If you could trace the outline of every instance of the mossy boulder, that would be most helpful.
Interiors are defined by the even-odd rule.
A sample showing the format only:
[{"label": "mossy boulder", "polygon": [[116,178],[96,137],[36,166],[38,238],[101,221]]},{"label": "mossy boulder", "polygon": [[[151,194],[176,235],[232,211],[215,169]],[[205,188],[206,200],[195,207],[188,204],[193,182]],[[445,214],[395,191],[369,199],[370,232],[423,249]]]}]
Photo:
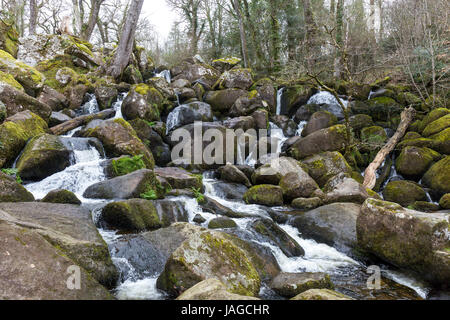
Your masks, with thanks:
[{"label": "mossy boulder", "polygon": [[20,35],[13,23],[2,19],[0,22],[0,50],[5,51],[14,57],[17,57],[18,45]]},{"label": "mossy boulder", "polygon": [[259,109],[266,109],[269,105],[264,101],[263,101],[257,90],[253,90],[239,97],[234,103],[230,111],[229,112],[229,116],[233,117],[246,116],[251,114]]},{"label": "mossy boulder", "polygon": [[226,90],[208,91],[205,97],[205,102],[211,105],[213,111],[222,112],[229,112],[231,108],[239,97],[243,96],[247,94],[247,92],[241,89],[224,89]]},{"label": "mossy boulder", "polygon": [[330,279],[329,275],[320,272],[314,273],[310,272],[296,273],[288,273],[282,272],[273,279],[270,284],[270,288],[280,295],[284,297],[290,298],[295,296],[301,293],[311,289],[333,289],[334,286]]},{"label": "mossy boulder", "polygon": [[111,164],[108,170],[109,176],[114,177],[122,176],[133,172],[141,169],[145,169],[146,166],[142,159],[142,155],[130,157],[131,156],[124,156],[117,158],[111,159]]},{"label": "mossy boulder", "polygon": [[436,108],[427,114],[424,119],[420,121],[420,123],[418,127],[418,131],[421,132],[431,123],[435,121],[444,116],[448,115],[450,112],[450,110],[446,108]]},{"label": "mossy boulder", "polygon": [[305,137],[312,133],[321,129],[324,129],[332,126],[337,124],[337,117],[333,114],[327,111],[318,111],[313,114],[310,119],[301,133],[302,137]]},{"label": "mossy boulder", "polygon": [[417,110],[421,110],[422,100],[416,95],[410,92],[401,92],[397,95],[396,99],[400,104],[410,106]]},{"label": "mossy boulder", "polygon": [[337,86],[336,91],[337,89],[338,94],[349,96],[356,100],[367,100],[369,96],[371,89],[370,85],[366,84],[363,84],[355,82],[343,81],[339,81],[338,83],[337,81]]},{"label": "mossy boulder", "polygon": [[46,123],[43,119],[29,111],[25,111],[16,114],[9,118],[7,118],[5,122],[0,125],[0,168],[11,165],[25,146],[27,141],[34,136],[45,133],[45,130],[48,128]]},{"label": "mossy boulder", "polygon": [[291,206],[294,208],[302,210],[311,210],[316,208],[322,205],[323,201],[321,198],[317,197],[314,197],[310,198],[297,198],[292,201]]},{"label": "mossy boulder", "polygon": [[32,138],[27,144],[16,164],[18,171],[22,178],[26,180],[37,181],[41,180],[57,172],[61,171],[70,166],[72,152],[64,145],[59,136],[45,134]]},{"label": "mossy boulder", "polygon": [[428,137],[430,136],[438,133],[449,127],[450,127],[450,114],[444,115],[446,116],[441,117],[434,121],[428,124],[424,129],[422,133],[423,137]]},{"label": "mossy boulder", "polygon": [[445,286],[450,280],[450,242],[448,236],[449,221],[447,213],[438,212],[434,213],[426,213],[405,209],[395,203],[372,199],[367,199],[361,208],[361,212],[358,216],[357,223],[357,233],[359,246],[381,259],[398,267],[412,270],[433,285],[439,287]]},{"label": "mossy boulder", "polygon": [[373,126],[374,124],[373,120],[372,119],[369,115],[363,114],[356,114],[358,115],[351,116],[349,119],[350,126],[353,130],[353,131],[359,135],[359,134],[363,128]]},{"label": "mossy boulder", "polygon": [[314,132],[306,137],[297,141],[293,145],[289,150],[289,154],[296,159],[300,160],[309,156],[319,153],[327,151],[340,151],[344,149],[347,140],[346,137],[346,130],[344,125],[336,125],[331,127]]},{"label": "mossy boulder", "polygon": [[162,225],[156,209],[152,202],[152,201],[141,199],[131,199],[125,201],[115,202],[107,204],[103,209],[101,215],[101,219],[107,223],[111,227],[123,231],[134,232],[138,232],[146,230],[152,230],[160,228]]},{"label": "mossy boulder", "polygon": [[175,81],[179,79],[186,79],[192,83],[197,81],[203,84],[211,89],[220,77],[221,73],[217,70],[211,66],[207,64],[199,62],[195,63],[191,63],[194,61],[185,61],[171,68],[172,80]]},{"label": "mossy boulder", "polygon": [[148,121],[159,121],[160,117],[160,111],[162,110],[163,102],[163,97],[159,91],[154,88],[144,84],[140,84],[132,88],[125,99],[122,104],[122,113],[125,119],[130,120],[137,119],[139,118]]},{"label": "mossy boulder", "polygon": [[3,173],[0,170],[0,202],[29,202],[35,200],[33,195],[25,189],[22,185],[17,182],[15,178]]},{"label": "mossy boulder", "polygon": [[160,178],[162,178],[168,182],[173,189],[194,189],[203,190],[203,179],[201,175],[193,174],[184,169],[176,167],[167,167],[163,168],[155,168],[154,173]]},{"label": "mossy boulder", "polygon": [[386,132],[382,127],[378,126],[373,126],[369,127],[366,127],[361,130],[361,139],[363,143],[362,150],[364,152],[376,151],[380,149],[384,145],[388,138]]},{"label": "mossy boulder", "polygon": [[291,172],[282,177],[279,184],[282,190],[284,198],[289,202],[296,198],[304,197],[310,197],[313,192],[319,188],[316,182],[303,170],[300,170],[296,172]]},{"label": "mossy boulder", "polygon": [[397,181],[392,181],[387,184],[383,191],[383,196],[386,201],[395,202],[405,207],[408,206],[416,201],[423,201],[427,199],[426,192],[417,184],[413,182],[405,180],[401,180]]},{"label": "mossy boulder", "polygon": [[440,206],[438,204],[432,203],[425,201],[416,201],[407,208],[410,209],[422,212],[434,212],[440,210]]},{"label": "mossy boulder", "polygon": [[436,191],[440,193],[450,193],[450,156],[446,156],[446,157],[436,163],[430,167],[423,177],[422,182],[425,186],[429,187]]},{"label": "mossy boulder", "polygon": [[440,153],[449,155],[450,153],[450,127],[443,130],[436,134],[429,137],[431,139],[432,143],[432,148]]},{"label": "mossy boulder", "polygon": [[350,177],[352,172],[352,169],[345,159],[341,153],[337,152],[324,152],[309,157],[302,160],[302,162],[308,170],[308,174],[318,183],[320,187],[324,187],[330,179],[338,174],[342,173]]},{"label": "mossy boulder", "polygon": [[0,82],[0,100],[6,107],[6,112],[7,118],[17,113],[25,110],[29,110],[39,116],[47,122],[49,120],[52,110],[49,106],[30,96],[24,92],[8,84]]},{"label": "mossy boulder", "polygon": [[341,293],[328,289],[310,289],[292,298],[291,300],[353,300],[352,298]]},{"label": "mossy boulder", "polygon": [[251,69],[235,68],[230,70],[223,73],[216,84],[219,89],[234,88],[242,89],[247,90],[252,86],[253,82],[252,74]]},{"label": "mossy boulder", "polygon": [[100,121],[96,120],[89,123],[82,132],[82,136],[87,137],[97,137],[102,143],[106,153],[110,157],[118,157],[124,155],[136,156],[143,155],[142,159],[148,169],[152,169],[154,166],[154,159],[152,154],[138,137],[131,125],[126,121],[122,119],[110,119],[112,120]]},{"label": "mossy boulder", "polygon": [[60,189],[56,189],[58,190],[53,190],[48,193],[41,201],[42,202],[53,203],[70,204],[81,205],[81,202],[76,195],[72,192],[68,190]]},{"label": "mossy boulder", "polygon": [[3,102],[0,101],[0,124],[5,120],[7,116],[7,112],[6,107],[3,103]]},{"label": "mossy boulder", "polygon": [[[286,111],[290,114],[294,112],[297,108],[306,104],[311,96],[314,94],[314,89],[309,85],[298,84],[300,85],[289,86],[285,88],[285,97]],[[306,118],[301,120],[307,120]],[[314,110],[317,111],[319,110]]]},{"label": "mossy boulder", "polygon": [[259,185],[251,188],[244,194],[244,201],[249,204],[259,204],[269,206],[279,206],[283,205],[283,193],[282,188],[272,185]]},{"label": "mossy boulder", "polygon": [[219,168],[220,178],[224,181],[230,182],[233,183],[237,183],[245,185],[247,187],[251,187],[251,184],[247,176],[240,170],[235,166],[230,164],[226,165],[226,166]]},{"label": "mossy boulder", "polygon": [[216,59],[212,61],[212,67],[213,67],[221,72],[223,72],[227,71],[240,64],[242,60],[242,59],[235,57],[226,57],[224,58]]},{"label": "mossy boulder", "polygon": [[94,92],[100,110],[104,110],[110,108],[115,100],[117,99],[118,95],[118,91],[116,87],[114,85],[110,84],[102,84],[100,85],[96,85]]},{"label": "mossy boulder", "polygon": [[447,193],[442,196],[439,202],[440,207],[444,209],[450,209],[450,193]]},{"label": "mossy boulder", "polygon": [[237,226],[236,222],[230,218],[226,217],[219,217],[211,220],[210,221],[208,224],[208,228],[211,229],[225,229],[236,228]]},{"label": "mossy boulder", "polygon": [[234,237],[220,232],[202,229],[194,237],[190,237],[181,244],[170,256],[164,268],[164,270],[157,280],[157,287],[167,292],[173,296],[176,296],[200,282],[209,278],[215,278],[223,282],[229,291],[233,293],[249,296],[257,296],[260,289],[260,277],[257,270],[253,264],[248,252],[234,241]]},{"label": "mossy boulder", "polygon": [[124,81],[127,83],[132,84],[136,84],[143,83],[143,77],[140,71],[137,67],[132,64],[129,64],[125,69],[123,72],[122,79]]},{"label": "mossy boulder", "polygon": [[45,81],[45,76],[34,68],[29,66],[24,63],[17,60],[10,54],[0,49],[0,70],[13,76],[16,81],[22,85],[26,92],[32,96],[36,97],[42,89]]},{"label": "mossy boulder", "polygon": [[275,84],[271,79],[267,78],[264,78],[259,80],[254,83],[250,90],[257,90],[257,91],[263,100],[267,102],[269,106],[269,109],[273,115],[276,111],[277,97],[277,93]]},{"label": "mossy boulder", "polygon": [[0,71],[0,83],[7,84],[11,86],[20,91],[24,91],[24,89],[20,83],[15,80],[13,76],[9,74],[2,71]]},{"label": "mossy boulder", "polygon": [[395,163],[397,171],[406,178],[410,178],[419,180],[432,164],[436,161],[440,159],[441,155],[437,152],[431,149],[427,148],[422,148],[411,146],[403,148]]},{"label": "mossy boulder", "polygon": [[394,99],[387,97],[378,97],[365,101],[355,101],[351,103],[351,109],[354,114],[365,114],[371,116],[374,121],[390,121],[391,118],[400,114],[403,109]]}]

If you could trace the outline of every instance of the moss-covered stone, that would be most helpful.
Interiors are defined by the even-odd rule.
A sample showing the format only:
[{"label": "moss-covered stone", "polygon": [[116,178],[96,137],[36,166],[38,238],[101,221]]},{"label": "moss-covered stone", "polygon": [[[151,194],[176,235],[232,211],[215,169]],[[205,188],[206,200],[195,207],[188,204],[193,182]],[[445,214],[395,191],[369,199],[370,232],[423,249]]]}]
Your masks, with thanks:
[{"label": "moss-covered stone", "polygon": [[42,89],[45,80],[45,76],[34,68],[29,66],[24,63],[17,60],[7,52],[0,50],[0,70],[13,76],[15,80],[21,84],[27,93],[33,96],[37,96],[37,95]]},{"label": "moss-covered stone", "polygon": [[444,209],[450,209],[450,193],[445,193],[441,198],[439,202],[440,207]]},{"label": "moss-covered stone", "polygon": [[431,139],[432,143],[432,148],[441,153],[449,155],[450,153],[450,128],[446,128],[438,133],[429,137]]},{"label": "moss-covered stone", "polygon": [[412,204],[416,201],[423,201],[427,200],[426,192],[418,185],[414,182],[403,180],[398,181],[392,181],[387,184],[383,191],[383,196],[385,200],[398,203],[404,207],[406,207]]},{"label": "moss-covered stone", "polygon": [[0,202],[30,202],[35,200],[32,194],[26,190],[23,186],[16,181],[16,179],[5,174],[0,171]]},{"label": "moss-covered stone", "polygon": [[67,190],[61,189],[57,190],[53,190],[48,193],[41,201],[42,202],[53,203],[70,204],[81,205],[81,202],[76,195],[72,192]]},{"label": "moss-covered stone", "polygon": [[443,116],[432,122],[427,125],[421,134],[425,137],[427,137],[438,133],[449,127],[450,127],[450,114],[446,114],[448,115]]},{"label": "moss-covered stone", "polygon": [[418,127],[419,132],[422,132],[426,127],[429,124],[450,113],[450,110],[446,108],[437,108],[435,109],[434,109],[425,116],[425,117],[420,123]]},{"label": "moss-covered stone", "polygon": [[443,193],[450,193],[450,156],[446,156],[446,157],[436,163],[427,171],[423,177],[422,181],[424,185],[429,187],[438,192]]},{"label": "moss-covered stone", "polygon": [[246,203],[251,204],[259,204],[269,206],[279,206],[283,205],[283,193],[281,188],[277,186],[271,185],[259,185],[251,188],[245,193],[243,198]]},{"label": "moss-covered stone", "polygon": [[422,176],[434,162],[438,160],[442,156],[437,152],[428,148],[422,148],[411,146],[403,148],[401,152],[396,161],[396,168],[399,173],[404,176],[408,178],[420,179]]},{"label": "moss-covered stone", "polygon": [[17,57],[19,34],[13,23],[2,19],[0,21],[0,49],[5,51],[14,57]]},{"label": "moss-covered stone", "polygon": [[219,89],[236,88],[246,90],[252,86],[253,82],[251,69],[235,68],[230,70],[223,73],[219,79],[216,85]]},{"label": "moss-covered stone", "polygon": [[132,157],[128,156],[124,156],[116,159],[112,159],[112,163],[111,164],[113,172],[113,173],[115,177],[125,175],[135,171],[138,170],[146,168],[145,164],[142,159],[144,155],[139,155]]},{"label": "moss-covered stone", "polygon": [[17,90],[24,91],[24,90],[21,84],[16,81],[13,76],[9,74],[2,71],[0,71],[0,83],[5,83],[17,89]]},{"label": "moss-covered stone", "polygon": [[415,201],[412,205],[408,206],[408,208],[414,210],[422,212],[434,212],[439,210],[440,209],[439,205],[425,201]]},{"label": "moss-covered stone", "polygon": [[211,220],[208,224],[208,228],[211,229],[223,229],[236,228],[237,226],[236,222],[230,218],[224,217],[219,217]]},{"label": "moss-covered stone", "polygon": [[374,121],[389,121],[392,117],[400,114],[403,109],[394,99],[387,97],[378,97],[365,101],[356,101],[352,103],[351,107],[354,114],[365,114],[371,116]]},{"label": "moss-covered stone", "polygon": [[103,208],[101,218],[113,228],[116,228],[123,231],[139,231],[159,229],[162,225],[156,209],[151,201],[140,199],[132,199],[130,200],[110,203]]},{"label": "moss-covered stone", "polygon": [[329,275],[320,272],[316,273],[307,272],[301,273],[287,273],[281,272],[278,276],[274,278],[270,284],[270,287],[276,292],[282,296],[290,298],[295,296],[305,291],[312,289],[333,289],[334,286],[330,279]]},{"label": "moss-covered stone", "polygon": [[210,91],[206,94],[205,98],[205,102],[211,105],[212,111],[223,112],[229,112],[231,108],[238,98],[247,94],[247,92],[241,89],[226,89],[224,90]]}]

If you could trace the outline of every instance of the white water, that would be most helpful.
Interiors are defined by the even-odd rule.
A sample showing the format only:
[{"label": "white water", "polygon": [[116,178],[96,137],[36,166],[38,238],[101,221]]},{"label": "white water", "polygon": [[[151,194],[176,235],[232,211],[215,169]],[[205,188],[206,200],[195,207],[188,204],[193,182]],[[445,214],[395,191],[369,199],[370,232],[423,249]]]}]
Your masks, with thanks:
[{"label": "white water", "polygon": [[276,111],[276,115],[280,115],[281,113],[282,101],[283,95],[285,88],[282,88],[278,90],[277,95],[277,102]]},{"label": "white water", "polygon": [[83,111],[83,113],[88,114],[90,114],[95,113],[100,111],[99,108],[96,98],[94,94],[90,94],[88,93],[89,100],[81,107]]},{"label": "white water", "polygon": [[116,112],[115,116],[114,117],[115,119],[122,118],[123,118],[122,113],[122,109],[121,111],[122,104],[128,94],[129,93],[122,93],[120,94],[119,95],[117,101],[113,103],[112,107]]},{"label": "white water", "polygon": [[163,70],[162,72],[155,74],[155,77],[164,78],[170,85],[171,81],[171,75],[170,70]]},{"label": "white water", "polygon": [[297,130],[295,135],[297,136],[301,136],[302,132],[303,131],[305,127],[308,122],[306,121],[300,121],[298,125]]},{"label": "white water", "polygon": [[[342,108],[341,107],[337,99],[332,94],[327,91],[320,91],[314,95],[308,100],[307,104],[327,105],[328,107],[326,110],[334,114],[339,118],[343,118],[344,117]],[[348,105],[348,101],[340,98],[340,100],[344,105],[347,109]]]}]

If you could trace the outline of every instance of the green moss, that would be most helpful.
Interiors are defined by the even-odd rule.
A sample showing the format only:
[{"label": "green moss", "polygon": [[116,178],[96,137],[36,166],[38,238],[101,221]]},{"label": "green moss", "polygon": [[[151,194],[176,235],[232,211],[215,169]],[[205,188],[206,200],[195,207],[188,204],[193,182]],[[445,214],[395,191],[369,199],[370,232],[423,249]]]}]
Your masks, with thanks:
[{"label": "green moss", "polygon": [[0,71],[0,83],[5,83],[21,91],[23,91],[24,90],[22,86],[22,85],[15,80],[13,76],[7,73]]},{"label": "green moss", "polygon": [[450,127],[450,114],[448,114],[428,124],[423,131],[423,136],[426,137],[433,135],[449,127]]},{"label": "green moss", "polygon": [[4,173],[15,178],[17,183],[22,184],[23,181],[22,180],[18,172],[18,169],[12,168],[5,168],[0,171]]},{"label": "green moss", "polygon": [[129,156],[125,156],[118,159],[113,159],[112,162],[112,166],[115,176],[120,176],[125,175],[138,170],[146,168],[145,164],[142,159],[144,155],[139,155],[131,157]]}]

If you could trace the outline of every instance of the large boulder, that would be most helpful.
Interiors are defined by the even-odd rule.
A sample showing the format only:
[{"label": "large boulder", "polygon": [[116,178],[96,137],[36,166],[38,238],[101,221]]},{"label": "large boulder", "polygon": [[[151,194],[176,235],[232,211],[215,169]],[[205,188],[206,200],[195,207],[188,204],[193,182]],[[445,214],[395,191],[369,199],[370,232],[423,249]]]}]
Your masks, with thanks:
[{"label": "large boulder", "polygon": [[288,273],[282,272],[273,279],[270,284],[270,288],[280,295],[286,297],[290,298],[295,296],[301,293],[311,289],[333,289],[334,286],[330,279],[329,275],[321,272],[314,273],[310,272],[298,273]]},{"label": "large boulder", "polygon": [[14,25],[14,23],[2,20],[0,22],[0,50],[5,51],[14,57],[17,57],[19,33]]},{"label": "large boulder", "polygon": [[406,207],[412,204],[416,201],[423,201],[427,200],[427,196],[425,191],[417,184],[413,182],[405,180],[401,180],[397,181],[392,181],[388,183],[385,187],[383,191],[383,196],[386,201],[394,202],[398,203],[403,206]]},{"label": "large boulder", "polygon": [[203,301],[208,300],[247,300],[260,300],[260,299],[253,297],[241,295],[229,292],[226,286],[218,279],[212,278],[200,282],[195,285],[180,295],[176,300],[199,300]]},{"label": "large boulder", "polygon": [[123,155],[127,155],[134,156],[143,155],[143,160],[149,170],[154,167],[154,159],[151,153],[137,136],[136,133],[129,123],[122,119],[112,119],[107,121],[95,120],[90,122],[84,129],[81,136],[88,137],[96,137],[101,141],[105,149],[106,154],[110,157],[117,157]]},{"label": "large boulder", "polygon": [[44,85],[43,89],[37,98],[38,100],[44,104],[48,105],[53,111],[60,111],[68,107],[69,106],[69,102],[68,100],[63,94],[52,88],[50,86]]},{"label": "large boulder", "polygon": [[352,169],[340,152],[324,152],[309,157],[302,160],[302,162],[308,170],[308,174],[318,183],[320,187],[324,187],[329,180],[335,176],[339,174],[351,175]]},{"label": "large boulder", "polygon": [[412,146],[404,147],[396,160],[395,165],[398,173],[407,178],[420,179],[423,175],[434,162],[438,160],[442,156],[437,152],[428,148],[423,148]]},{"label": "large boulder", "polygon": [[109,84],[101,84],[103,85],[96,86],[95,89],[94,93],[100,110],[104,110],[110,108],[115,100],[117,99],[119,93],[115,85]]},{"label": "large boulder", "polygon": [[303,236],[315,239],[315,240],[329,244],[345,251],[355,247],[357,242],[356,233],[356,222],[361,206],[357,204],[349,203],[332,203],[303,213],[299,213],[290,219],[289,223],[295,226],[301,232]]},{"label": "large boulder", "polygon": [[448,235],[449,221],[449,214],[444,212],[434,213],[424,213],[403,208],[397,204],[368,198],[361,208],[361,212],[357,220],[357,229],[358,245],[381,259],[398,267],[412,270],[435,286],[444,286],[450,282],[450,240]]},{"label": "large boulder", "polygon": [[212,61],[212,67],[213,67],[221,72],[223,72],[227,71],[240,64],[242,60],[240,58],[234,57],[225,57],[227,58],[223,58],[217,59]]},{"label": "large boulder", "polygon": [[227,217],[216,217],[218,218],[213,218],[213,219],[209,221],[208,226],[209,229],[225,229],[236,228],[237,226],[236,222],[232,219]]},{"label": "large boulder", "polygon": [[162,273],[159,277],[157,283],[157,287],[168,292],[172,295],[176,296],[198,283],[209,278],[216,278],[223,282],[230,292],[243,295],[254,296],[258,295],[260,287],[260,277],[248,254],[244,248],[236,244],[234,237],[220,232],[202,229],[198,229],[197,233],[195,237],[190,237],[182,243],[169,257]]},{"label": "large boulder", "polygon": [[318,130],[327,128],[337,124],[337,119],[335,115],[327,111],[318,111],[313,114],[303,130],[301,134],[304,138],[305,137],[314,132],[318,131]]},{"label": "large boulder", "polygon": [[245,185],[247,187],[251,187],[251,184],[247,176],[240,170],[235,166],[230,164],[226,165],[226,166],[219,168],[220,178],[225,181],[233,183],[237,183]]},{"label": "large boulder", "polygon": [[35,69],[20,61],[16,59],[8,53],[0,49],[0,70],[13,76],[23,87],[27,93],[34,97],[36,97],[42,89],[45,79],[44,75]]},{"label": "large boulder", "polygon": [[132,173],[94,184],[87,188],[83,195],[84,198],[101,199],[125,199],[138,198],[145,194],[153,194],[157,199],[160,192],[157,187],[157,180],[153,170],[142,169]]},{"label": "large boulder", "polygon": [[244,194],[244,201],[249,204],[259,204],[267,206],[279,206],[283,205],[283,193],[282,189],[278,186],[271,185],[267,185],[261,184],[263,185],[258,185],[251,188]]},{"label": "large boulder", "polygon": [[3,173],[0,170],[0,202],[26,202],[35,200],[32,194],[25,189],[22,185],[17,182],[15,178]]},{"label": "large boulder", "polygon": [[257,90],[252,90],[254,91],[249,92],[239,97],[234,103],[232,107],[229,111],[229,115],[233,117],[244,116],[250,115],[255,111],[259,109],[266,109],[269,105],[264,101],[263,101],[259,94]]},{"label": "large boulder", "polygon": [[355,101],[351,103],[351,109],[354,114],[365,114],[371,116],[374,121],[389,121],[392,117],[400,114],[403,109],[394,99],[387,97],[377,97],[363,102],[361,101]]},{"label": "large boulder", "polygon": [[41,180],[57,172],[61,171],[70,166],[72,153],[63,142],[60,137],[48,134],[43,134],[45,135],[36,136],[28,142],[17,162],[16,166],[21,177],[26,180],[37,181]]},{"label": "large boulder", "polygon": [[292,158],[286,157],[281,157],[279,158],[271,159],[268,163],[264,164],[255,170],[252,176],[252,181],[255,185],[258,184],[271,184],[278,185],[280,181],[283,177],[289,173],[301,172],[302,176],[305,173],[298,161]]},{"label": "large boulder", "polygon": [[[91,212],[87,209],[77,205],[27,202],[25,203],[0,203],[0,220],[20,226],[25,229],[33,229],[50,243],[60,254],[65,256],[72,260],[72,264],[78,265],[90,273],[93,278],[109,288],[112,288],[118,278],[118,274],[109,254],[108,247],[99,233],[92,220]],[[44,263],[38,259],[33,263]]]},{"label": "large boulder", "polygon": [[223,124],[226,128],[236,130],[241,129],[244,131],[255,128],[255,121],[253,117],[251,116],[242,116],[238,117],[235,117],[224,121]]},{"label": "large boulder", "polygon": [[450,193],[450,156],[446,156],[446,157],[434,164],[430,168],[423,177],[422,182],[424,185],[429,187],[435,190],[439,193]]},{"label": "large boulder", "polygon": [[10,252],[15,254],[5,254],[0,261],[0,300],[23,300],[27,299],[46,300],[104,300],[113,298],[107,289],[99,284],[84,268],[80,268],[80,290],[70,290],[67,285],[68,277],[77,269],[74,269],[75,262],[49,243],[38,231],[8,224],[0,223],[0,240],[3,252]]},{"label": "large boulder", "polygon": [[108,203],[102,210],[101,219],[107,223],[111,227],[122,231],[133,232],[138,232],[148,230],[157,229],[162,226],[156,209],[151,201],[142,199],[130,199],[130,200]]},{"label": "large boulder", "polygon": [[440,132],[449,127],[450,127],[450,114],[446,114],[448,115],[443,116],[432,122],[427,125],[424,129],[422,133],[423,136],[426,137],[436,134]]},{"label": "large boulder", "polygon": [[47,122],[49,120],[52,110],[49,106],[21,91],[8,84],[0,82],[0,100],[6,107],[6,113],[7,117],[13,116],[17,113],[27,110],[32,112],[39,116]]},{"label": "large boulder", "polygon": [[231,108],[239,97],[243,96],[247,94],[247,92],[241,89],[226,89],[224,90],[210,91],[206,94],[205,98],[205,102],[211,105],[213,111],[224,112],[226,113],[229,112]]},{"label": "large boulder", "polygon": [[284,198],[288,201],[291,201],[296,198],[305,198],[310,197],[313,192],[319,188],[316,182],[303,170],[300,170],[296,172],[291,172],[282,177],[279,184],[282,190]]},{"label": "large boulder", "polygon": [[81,202],[76,195],[72,192],[67,190],[61,189],[57,189],[49,192],[40,202],[53,203],[70,204],[81,205]]},{"label": "large boulder", "polygon": [[[418,131],[418,132],[422,133],[425,128],[431,123],[439,119],[440,118],[445,116],[449,114],[450,112],[449,108],[436,108],[427,114],[424,119],[419,122]],[[431,130],[431,127],[428,129]]]},{"label": "large boulder", "polygon": [[0,168],[6,166],[11,165],[25,146],[28,139],[41,134],[44,134],[48,127],[46,122],[41,118],[35,114],[29,111],[24,111],[14,115],[14,116],[7,118],[4,123],[0,124]]},{"label": "large boulder", "polygon": [[339,151],[344,149],[346,142],[346,130],[344,125],[336,125],[331,127],[314,132],[306,137],[297,141],[289,150],[290,155],[299,160],[304,158],[321,152],[328,151]]},{"label": "large boulder", "polygon": [[168,182],[173,189],[199,189],[199,190],[203,189],[202,177],[199,175],[192,174],[186,170],[181,168],[175,167],[166,167],[162,168],[155,168],[154,171],[157,177],[162,178]]},{"label": "large boulder", "polygon": [[206,103],[202,102],[193,102],[188,104],[182,105],[177,107],[168,115],[166,123],[167,129],[167,133],[173,130],[182,126],[194,123],[196,121],[202,121],[206,122],[213,121],[213,114],[210,105]]},{"label": "large boulder", "polygon": [[324,201],[327,203],[340,202],[345,202],[362,203],[368,198],[372,196],[379,197],[374,193],[369,190],[371,189],[366,189],[363,185],[352,178],[347,177],[343,174],[339,174],[339,175],[332,179],[325,185],[324,190],[326,192]]},{"label": "large boulder", "polygon": [[277,94],[276,87],[274,83],[271,79],[267,78],[263,78],[254,83],[254,84],[251,88],[251,90],[257,90],[257,91],[263,100],[267,102],[269,106],[269,110],[273,113],[277,112],[276,111],[277,101]]},{"label": "large boulder", "polygon": [[170,71],[173,77],[173,81],[180,79],[187,79],[192,83],[197,81],[203,84],[204,82],[210,89],[215,84],[220,76],[220,72],[214,68],[206,64],[202,63],[190,63],[185,61],[180,64],[172,68]]},{"label": "large boulder", "polygon": [[144,84],[140,84],[132,88],[123,102],[121,108],[123,115],[126,120],[133,120],[139,118],[148,121],[158,121],[160,118],[160,110],[162,110],[163,98],[160,92],[154,88]]},{"label": "large boulder", "polygon": [[240,89],[247,90],[252,86],[253,82],[251,71],[251,69],[234,68],[224,72],[219,79],[217,84],[220,89],[232,88],[236,88]]}]

